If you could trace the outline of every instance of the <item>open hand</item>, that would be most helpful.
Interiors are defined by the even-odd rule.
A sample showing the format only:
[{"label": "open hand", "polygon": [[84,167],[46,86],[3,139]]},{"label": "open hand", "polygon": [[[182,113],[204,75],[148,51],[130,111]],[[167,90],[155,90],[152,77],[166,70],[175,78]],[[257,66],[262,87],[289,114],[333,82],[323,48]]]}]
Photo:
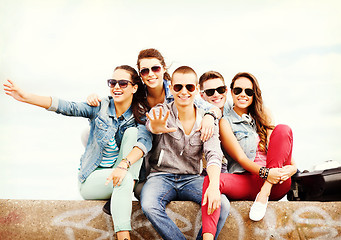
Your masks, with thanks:
[{"label": "open hand", "polygon": [[162,109],[160,106],[159,111],[159,115],[157,116],[155,108],[152,109],[153,117],[150,116],[150,114],[146,113],[147,118],[149,119],[150,123],[151,132],[154,134],[159,134],[164,133],[175,132],[176,130],[176,128],[168,128],[167,125],[167,120],[169,116],[170,112],[171,111],[167,111],[165,117],[162,117]]},{"label": "open hand", "polygon": [[18,87],[14,82],[8,79],[6,83],[3,84],[5,93],[6,94],[21,102],[25,102],[26,96],[26,92],[25,92]]},{"label": "open hand", "polygon": [[203,206],[207,204],[207,214],[209,215],[213,214],[213,212],[221,206],[221,194],[218,188],[214,188],[210,186],[206,189],[202,203],[202,207]]}]

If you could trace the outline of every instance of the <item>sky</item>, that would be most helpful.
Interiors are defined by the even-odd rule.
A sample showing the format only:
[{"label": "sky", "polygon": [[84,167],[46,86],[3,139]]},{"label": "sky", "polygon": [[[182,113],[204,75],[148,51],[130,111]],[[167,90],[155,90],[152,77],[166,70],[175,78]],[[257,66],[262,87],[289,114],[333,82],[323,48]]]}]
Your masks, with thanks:
[{"label": "sky", "polygon": [[[264,103],[271,111],[276,123],[288,124],[293,130],[294,136],[293,156],[300,170],[310,170],[316,165],[328,160],[341,161],[340,135],[341,131],[341,3],[337,0],[316,1],[312,0],[295,1],[291,0],[198,1],[165,1],[67,0],[0,0],[0,82],[4,83],[9,78],[16,82],[22,89],[39,95],[54,96],[73,101],[83,101],[93,92],[105,97],[109,92],[106,83],[115,66],[126,64],[136,67],[136,61],[139,50],[152,47],[158,49],[164,56],[171,74],[178,66],[185,65],[193,67],[199,76],[206,71],[213,70],[220,72],[228,85],[235,74],[242,71],[250,72],[257,77],[262,91]],[[81,142],[81,135],[88,125],[87,119],[65,117],[14,100],[0,91],[0,198],[21,199],[81,199],[78,191],[77,170],[84,148]]]}]

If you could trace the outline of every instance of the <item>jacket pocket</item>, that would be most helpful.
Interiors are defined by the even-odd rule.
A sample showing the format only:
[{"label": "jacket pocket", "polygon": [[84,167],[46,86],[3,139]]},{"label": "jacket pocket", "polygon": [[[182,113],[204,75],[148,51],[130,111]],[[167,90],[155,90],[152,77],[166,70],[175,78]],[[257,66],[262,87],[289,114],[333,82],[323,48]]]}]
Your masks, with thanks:
[{"label": "jacket pocket", "polygon": [[200,138],[200,132],[196,132],[189,140],[189,146],[185,146],[185,147],[190,153],[195,154],[199,152],[200,151],[202,151],[203,147],[203,143]]},{"label": "jacket pocket", "polygon": [[235,131],[234,134],[238,141],[239,141],[247,137],[248,136],[248,132],[240,131]]}]

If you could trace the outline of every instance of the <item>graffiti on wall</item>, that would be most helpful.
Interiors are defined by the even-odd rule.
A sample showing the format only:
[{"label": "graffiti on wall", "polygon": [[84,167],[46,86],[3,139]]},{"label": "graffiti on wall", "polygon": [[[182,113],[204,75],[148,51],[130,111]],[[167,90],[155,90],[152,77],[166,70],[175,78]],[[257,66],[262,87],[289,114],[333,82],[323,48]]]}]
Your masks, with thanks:
[{"label": "graffiti on wall", "polygon": [[[316,206],[305,206],[294,211],[288,218],[285,225],[279,223],[276,212],[273,208],[269,207],[263,220],[263,224],[255,226],[252,234],[255,236],[262,236],[262,238],[267,240],[272,239],[284,240],[288,234],[296,230],[296,225],[309,226],[309,230],[313,234],[314,238],[309,238],[318,240],[323,239],[341,239],[339,231],[341,226],[341,219],[334,220],[326,211]],[[62,227],[68,240],[73,240],[77,239],[75,233],[77,231],[88,231],[98,235],[97,240],[109,239],[110,240],[115,239],[114,234],[112,221],[111,217],[102,212],[102,205],[89,208],[67,211],[55,217],[52,221],[52,225]],[[138,209],[132,213],[132,229],[131,234],[134,239],[144,240],[145,239],[160,239],[160,237],[153,228],[150,222],[145,218],[141,209]],[[186,239],[194,240],[201,227],[201,210],[194,214],[194,219],[188,219],[180,213],[167,208],[166,212],[174,222],[181,222],[180,230],[184,233],[190,232],[191,235],[185,234]],[[246,232],[247,228],[243,216],[246,213],[241,213],[235,208],[231,207],[229,219],[230,217],[235,221],[239,240],[248,239],[250,233]],[[94,221],[97,217],[105,218],[106,226],[100,228],[92,226]]]}]

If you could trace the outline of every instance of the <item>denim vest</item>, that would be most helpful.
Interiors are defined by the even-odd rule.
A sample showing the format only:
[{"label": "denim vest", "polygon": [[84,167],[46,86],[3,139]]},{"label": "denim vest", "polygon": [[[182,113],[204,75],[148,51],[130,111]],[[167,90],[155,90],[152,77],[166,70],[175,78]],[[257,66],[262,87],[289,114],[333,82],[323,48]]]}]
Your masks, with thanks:
[{"label": "denim vest", "polygon": [[110,139],[114,136],[118,146],[120,147],[123,135],[126,129],[130,127],[138,127],[138,134],[136,146],[140,148],[146,155],[152,146],[152,134],[146,129],[145,125],[136,123],[131,108],[130,108],[118,118],[116,116],[114,103],[113,99],[110,97],[102,99],[99,107],[90,107],[86,102],[81,103],[71,102],[55,98],[52,98],[52,106],[47,110],[69,116],[75,116],[89,118],[90,130],[88,141],[85,151],[80,160],[80,166],[78,176],[79,182],[84,182],[89,175],[97,168],[102,160],[102,155],[104,147],[105,147]]},{"label": "denim vest", "polygon": [[[253,119],[249,115],[245,114],[241,117],[231,108],[230,110],[224,112],[223,118],[228,121],[237,140],[247,157],[252,161],[254,161],[256,155],[257,145],[258,144],[257,137],[258,135],[256,131],[256,126]],[[229,156],[223,148],[223,152],[228,162],[228,173],[240,173],[245,172],[245,169],[236,161]]]}]

